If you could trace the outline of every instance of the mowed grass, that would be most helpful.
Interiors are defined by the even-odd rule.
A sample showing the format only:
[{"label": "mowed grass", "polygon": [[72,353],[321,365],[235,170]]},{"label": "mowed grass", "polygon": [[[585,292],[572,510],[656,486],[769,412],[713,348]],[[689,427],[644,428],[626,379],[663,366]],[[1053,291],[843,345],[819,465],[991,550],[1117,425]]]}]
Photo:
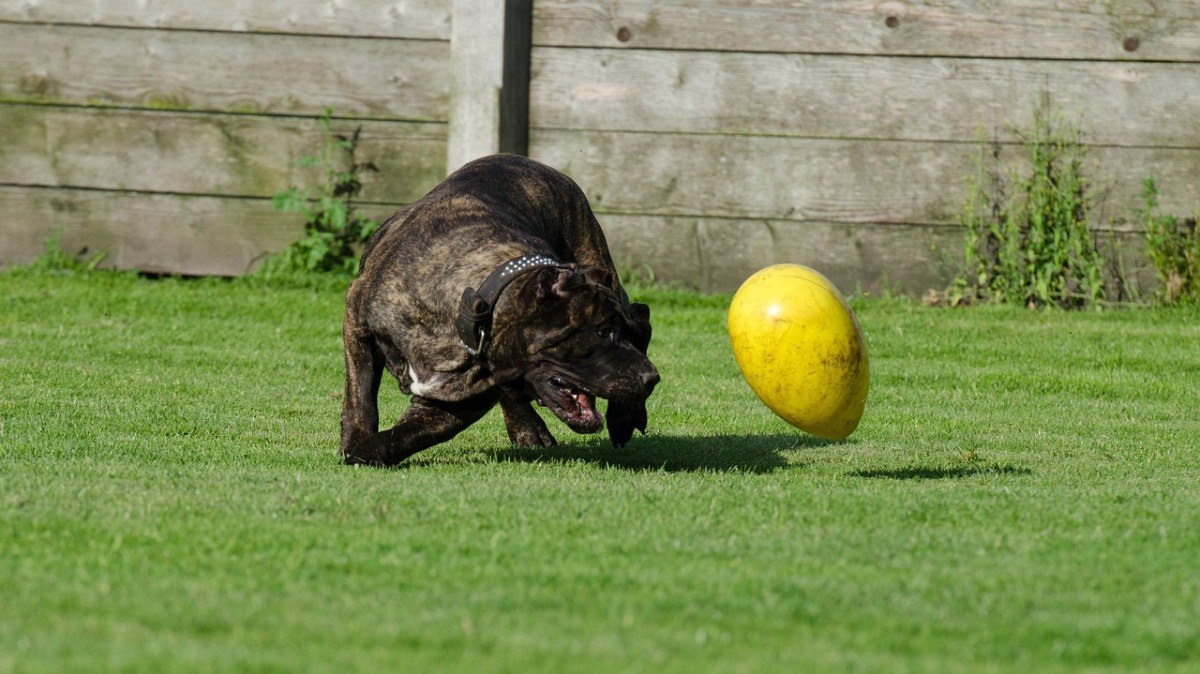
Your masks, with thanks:
[{"label": "mowed grass", "polygon": [[[650,405],[651,431],[618,451],[602,436],[576,436],[552,420],[560,446],[546,451],[512,450],[495,412],[456,439],[392,470],[346,468],[336,458],[341,382],[340,291],[266,288],[247,282],[147,281],[123,275],[16,272],[0,276],[0,672],[171,671],[757,672],[766,671],[942,672],[1198,671],[1200,658],[1200,313],[1179,311],[1037,312],[1003,308],[929,309],[897,300],[867,299],[854,304],[870,345],[872,386],[864,423],[847,442],[823,442],[790,429],[759,404],[737,373],[722,325],[727,300],[659,290],[639,293],[654,308],[655,340],[650,351],[664,378]],[[385,418],[395,418],[406,404],[389,379],[383,393]]]}]

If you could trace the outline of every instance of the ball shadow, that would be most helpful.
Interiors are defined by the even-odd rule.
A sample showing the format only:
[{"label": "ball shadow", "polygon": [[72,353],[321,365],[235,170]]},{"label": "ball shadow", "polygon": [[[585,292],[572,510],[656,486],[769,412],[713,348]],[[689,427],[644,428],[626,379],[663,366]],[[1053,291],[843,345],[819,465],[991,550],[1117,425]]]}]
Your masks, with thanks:
[{"label": "ball shadow", "polygon": [[924,467],[914,467],[890,470],[864,470],[849,472],[847,476],[872,479],[919,480],[958,479],[979,475],[1031,475],[1032,471],[1026,468],[1016,467],[1010,465],[990,464],[988,465],[958,467],[954,468]]}]

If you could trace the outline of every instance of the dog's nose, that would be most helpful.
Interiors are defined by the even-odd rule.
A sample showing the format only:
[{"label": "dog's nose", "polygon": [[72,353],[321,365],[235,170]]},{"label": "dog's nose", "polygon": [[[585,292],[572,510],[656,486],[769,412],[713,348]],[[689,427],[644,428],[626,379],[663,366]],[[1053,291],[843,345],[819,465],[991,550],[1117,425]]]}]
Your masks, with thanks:
[{"label": "dog's nose", "polygon": [[642,374],[642,383],[644,388],[647,392],[651,391],[660,380],[660,376],[656,369],[652,369]]}]

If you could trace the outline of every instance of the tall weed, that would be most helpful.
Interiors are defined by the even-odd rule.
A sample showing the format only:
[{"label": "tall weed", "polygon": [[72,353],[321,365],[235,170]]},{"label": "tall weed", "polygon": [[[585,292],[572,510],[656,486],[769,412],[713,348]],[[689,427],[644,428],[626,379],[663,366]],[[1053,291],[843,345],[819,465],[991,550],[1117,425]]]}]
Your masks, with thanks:
[{"label": "tall weed", "polygon": [[1200,305],[1200,235],[1197,231],[1197,222],[1195,218],[1180,218],[1175,215],[1158,215],[1158,201],[1159,191],[1154,178],[1146,178],[1143,183],[1142,205],[1137,212],[1137,219],[1145,233],[1148,256],[1154,266],[1161,285],[1155,297],[1161,304],[1172,305],[1183,304]]},{"label": "tall weed", "polygon": [[957,280],[950,294],[959,301],[983,301],[1041,307],[1083,308],[1105,300],[1104,262],[1089,227],[1089,207],[1093,198],[1083,168],[1086,151],[1079,127],[1053,112],[1046,103],[1035,105],[1032,128],[1022,131],[1026,170],[1002,168],[999,145],[981,140],[976,175],[959,221],[966,229],[965,252],[966,272]]},{"label": "tall weed", "polygon": [[44,251],[32,262],[25,267],[30,270],[45,271],[60,273],[84,273],[96,270],[107,256],[107,252],[102,251],[89,254],[86,248],[80,250],[77,254],[73,254],[64,249],[61,241],[63,233],[62,229],[56,229],[47,238],[44,244]]},{"label": "tall weed", "polygon": [[266,260],[257,272],[263,276],[284,276],[298,273],[327,272],[352,275],[358,271],[358,248],[379,226],[379,222],[358,213],[354,200],[362,188],[362,173],[379,170],[373,163],[359,161],[356,156],[360,138],[361,126],[348,135],[334,132],[332,110],[327,107],[318,122],[323,133],[324,141],[320,154],[302,157],[298,164],[303,167],[319,165],[324,180],[314,191],[293,186],[275,193],[273,201],[275,208],[282,211],[299,213],[304,219],[303,236],[276,255]]}]

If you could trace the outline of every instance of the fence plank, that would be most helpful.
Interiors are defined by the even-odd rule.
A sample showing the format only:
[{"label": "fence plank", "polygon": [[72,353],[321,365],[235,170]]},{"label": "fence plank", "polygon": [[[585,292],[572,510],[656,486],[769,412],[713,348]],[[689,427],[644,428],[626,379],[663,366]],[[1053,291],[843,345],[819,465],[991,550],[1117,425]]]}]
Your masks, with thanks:
[{"label": "fence plank", "polygon": [[[650,268],[658,280],[680,282],[706,292],[731,292],[751,274],[766,266],[788,262],[811,266],[830,278],[843,292],[900,292],[917,295],[931,288],[945,289],[962,267],[962,233],[958,228],[908,225],[881,225],[667,216],[601,214],[600,219],[617,265],[627,269]],[[1128,271],[1145,290],[1154,287],[1154,274],[1146,263],[1139,236],[1119,232],[1114,235],[1128,253]]]},{"label": "fence plank", "polygon": [[820,2],[757,2],[753,0],[678,0],[671,2],[640,0],[538,0],[534,17],[534,43],[545,46],[753,51],[757,52],[1002,57],[1007,58],[1200,61],[1200,1],[1182,0],[1167,3],[1097,2],[1090,0],[1064,0],[1057,2],[996,3],[979,0],[926,0],[922,2],[863,2],[859,0],[827,0]]},{"label": "fence plank", "polygon": [[411,40],[370,40],[324,37],[144,30],[0,23],[0,100],[7,102],[64,103],[141,107],[164,109],[315,114],[330,105],[341,115],[386,119],[445,121],[448,98],[449,43]]},{"label": "fence plank", "polygon": [[189,29],[242,32],[258,32],[449,40],[450,0],[407,0],[403,2],[330,2],[326,0],[206,0],[202,2],[148,2],[144,0],[93,0],[87,3],[76,0],[7,0],[0,3],[0,21],[56,23],[147,28]]},{"label": "fence plank", "polygon": [[[533,127],[746,134],[755,133],[793,136],[970,141],[981,127],[1028,126],[1034,102],[1042,91],[1066,114],[1082,117],[1091,142],[1103,144],[1196,147],[1200,138],[1200,91],[1194,64],[1086,62],[944,58],[911,58],[543,48],[535,48],[532,56],[531,115]],[[1016,135],[1006,129],[1004,137],[1012,141]]]},{"label": "fence plank", "polygon": [[452,172],[468,161],[497,152],[526,154],[528,137],[528,103],[531,0],[454,0],[451,67],[453,84],[449,115],[451,132],[448,139],[447,171]]},{"label": "fence plank", "polygon": [[[316,187],[324,178],[316,167],[298,168],[299,158],[319,153],[326,140],[315,119],[22,105],[0,105],[0,135],[7,140],[0,147],[0,183],[237,196],[269,196],[289,185]],[[392,203],[410,202],[420,197],[444,177],[446,128],[445,124],[335,120],[335,132],[350,133],[361,124],[358,160],[375,162],[380,172],[364,174],[363,199]]]},{"label": "fence plank", "polygon": [[46,237],[61,229],[63,249],[73,253],[83,250],[107,252],[103,265],[108,267],[192,274],[236,275],[248,272],[255,258],[265,250],[278,250],[300,235],[300,224],[273,210],[269,201],[138,194],[82,190],[0,187],[0,194],[7,206],[0,218],[4,249],[0,258],[14,263],[30,259],[42,250]]},{"label": "fence plank", "polygon": [[945,287],[957,269],[954,260],[961,260],[961,232],[955,228],[910,226],[849,225],[839,223],[705,218],[701,217],[601,215],[600,219],[618,266],[636,269],[643,265],[652,269],[656,278],[666,281],[678,281],[703,291],[726,292],[736,289],[751,273],[769,265],[786,262],[809,265],[823,273],[844,291],[894,289],[917,293],[931,287]]},{"label": "fence plank", "polygon": [[[584,188],[595,209],[602,212],[874,223],[947,224],[955,222],[966,197],[979,149],[976,143],[961,144],[746,136],[663,134],[535,129],[531,138],[531,156],[568,172]],[[1109,221],[1132,216],[1144,176],[1156,176],[1162,189],[1162,209],[1188,215],[1200,204],[1200,149],[1093,147],[1088,161],[1097,199],[1096,217]],[[1005,145],[1000,158],[1006,163],[1015,163],[1024,149]]]},{"label": "fence plank", "polygon": [[[6,205],[0,212],[0,263],[11,264],[30,261],[44,250],[46,239],[56,231],[62,232],[61,245],[69,252],[106,252],[103,267],[159,272],[204,275],[239,275],[248,272],[266,251],[278,251],[300,235],[301,224],[294,215],[275,212],[269,200],[168,195],[154,195],[86,190],[0,186],[0,202]],[[392,208],[374,207],[368,214],[377,217],[390,212]]]}]

